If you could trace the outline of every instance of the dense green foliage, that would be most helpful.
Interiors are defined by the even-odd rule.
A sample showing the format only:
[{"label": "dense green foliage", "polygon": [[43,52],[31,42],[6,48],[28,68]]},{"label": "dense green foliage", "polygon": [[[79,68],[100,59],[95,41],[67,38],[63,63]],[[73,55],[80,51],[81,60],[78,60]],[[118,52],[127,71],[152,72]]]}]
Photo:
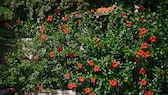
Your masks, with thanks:
[{"label": "dense green foliage", "polygon": [[[140,6],[139,12],[134,12],[129,8],[124,9],[122,4],[118,6],[118,10],[110,12],[109,15],[96,15],[88,14],[88,12],[83,12],[90,7],[85,5],[92,4],[98,7],[99,5],[93,4],[96,2],[87,1],[81,5],[75,8],[70,8],[73,4],[67,3],[71,1],[63,2],[59,1],[55,3],[51,0],[43,0],[45,1],[38,0],[18,1],[12,0],[12,7],[17,15],[18,9],[25,9],[19,12],[26,12],[27,15],[23,17],[18,14],[19,19],[15,19],[13,24],[12,21],[6,28],[13,31],[18,39],[17,45],[18,49],[16,52],[8,52],[5,57],[8,62],[7,67],[3,66],[0,69],[5,71],[1,73],[0,80],[0,84],[8,85],[12,87],[20,88],[24,88],[27,90],[40,90],[39,86],[45,89],[72,89],[84,94],[93,93],[96,95],[146,95],[164,95],[167,93],[168,83],[168,75],[167,71],[168,66],[167,61],[168,63],[168,37],[168,19],[167,15],[168,11],[164,9],[168,6],[164,6],[167,2],[161,3],[163,2],[157,3],[156,10],[154,11],[149,8],[147,8]],[[69,12],[76,9],[82,11],[82,15],[81,18],[76,18],[69,14]],[[106,5],[106,3],[101,0],[102,4]],[[81,6],[87,7],[85,9]],[[58,8],[60,9],[60,14],[58,9]]]}]

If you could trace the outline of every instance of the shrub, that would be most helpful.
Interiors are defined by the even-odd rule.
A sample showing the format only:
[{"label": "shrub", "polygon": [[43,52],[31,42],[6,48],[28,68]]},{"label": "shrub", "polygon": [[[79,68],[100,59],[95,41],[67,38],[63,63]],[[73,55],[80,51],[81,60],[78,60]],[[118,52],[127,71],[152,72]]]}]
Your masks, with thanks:
[{"label": "shrub", "polygon": [[[75,18],[71,15],[67,14],[63,16],[55,13],[48,15],[44,21],[34,22],[29,21],[29,22],[22,23],[23,27],[17,27],[15,31],[24,32],[27,38],[19,41],[18,51],[15,53],[10,53],[6,56],[8,60],[9,67],[5,75],[6,78],[1,81],[12,86],[18,86],[23,87],[28,90],[38,90],[38,87],[52,89],[70,89],[75,90],[84,94],[111,95],[120,94],[124,95],[133,94],[142,94],[146,95],[161,94],[165,94],[167,86],[167,70],[168,66],[167,63],[167,40],[166,34],[167,28],[167,18],[161,19],[162,15],[155,12],[149,12],[144,9],[139,12],[135,13],[129,10],[125,10],[119,7],[117,11],[112,12],[108,15],[91,15],[84,12],[81,18]],[[165,19],[165,22],[161,21]]]}]

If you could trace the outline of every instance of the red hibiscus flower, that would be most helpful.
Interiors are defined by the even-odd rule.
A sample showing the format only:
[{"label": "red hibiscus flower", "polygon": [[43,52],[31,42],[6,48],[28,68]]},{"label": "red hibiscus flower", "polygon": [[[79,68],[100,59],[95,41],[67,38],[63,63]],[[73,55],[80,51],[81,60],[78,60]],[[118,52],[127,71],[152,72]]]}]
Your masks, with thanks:
[{"label": "red hibiscus flower", "polygon": [[139,19],[140,21],[144,20],[144,17],[141,16]]},{"label": "red hibiscus flower", "polygon": [[140,83],[142,86],[146,86],[147,85],[147,81],[143,79],[140,81]]},{"label": "red hibiscus flower", "polygon": [[5,27],[7,29],[9,26],[10,25],[6,22],[4,25],[4,29]]},{"label": "red hibiscus flower", "polygon": [[80,76],[79,79],[80,82],[84,82],[84,77]]},{"label": "red hibiscus flower", "polygon": [[137,53],[138,56],[142,56],[144,53],[144,51],[143,50],[139,50]]},{"label": "red hibiscus flower", "polygon": [[48,21],[52,22],[51,21],[53,20],[53,16],[48,16]]},{"label": "red hibiscus flower", "polygon": [[43,90],[43,86],[42,85],[38,85],[40,86],[38,87],[40,91]]},{"label": "red hibiscus flower", "polygon": [[77,87],[76,83],[74,82],[70,84],[68,84],[68,88],[71,89],[73,89]]},{"label": "red hibiscus flower", "polygon": [[47,37],[45,34],[42,34],[41,39],[42,42],[44,42]]},{"label": "red hibiscus flower", "polygon": [[90,66],[93,66],[94,65],[94,61],[93,60],[89,60],[89,62],[88,62]]},{"label": "red hibiscus flower", "polygon": [[118,63],[119,62],[115,61],[113,62],[112,63],[112,67],[114,68],[118,68]]},{"label": "red hibiscus flower", "polygon": [[91,91],[91,89],[89,88],[85,88],[85,92],[88,93],[92,92]]},{"label": "red hibiscus flower", "polygon": [[150,38],[150,42],[155,43],[156,41],[156,36],[151,36]]},{"label": "red hibiscus flower", "polygon": [[70,79],[70,75],[71,74],[67,73],[64,75],[66,79]]},{"label": "red hibiscus flower", "polygon": [[57,50],[59,52],[61,52],[63,50],[62,47],[58,47]]},{"label": "red hibiscus flower", "polygon": [[141,11],[145,11],[145,7],[143,6],[141,6]]},{"label": "red hibiscus flower", "polygon": [[144,52],[144,58],[149,58],[150,56],[150,52]]},{"label": "red hibiscus flower", "polygon": [[126,13],[122,12],[121,16],[123,19],[126,15]]},{"label": "red hibiscus flower", "polygon": [[91,83],[95,83],[96,81],[96,79],[94,78],[90,78]]},{"label": "red hibiscus flower", "polygon": [[60,15],[60,10],[58,8],[56,11],[57,16],[58,15]]},{"label": "red hibiscus flower", "polygon": [[77,85],[74,81],[72,84],[73,88],[76,88],[77,86]]},{"label": "red hibiscus flower", "polygon": [[100,67],[98,66],[94,66],[94,70],[95,72],[99,72],[100,71]]},{"label": "red hibiscus flower", "polygon": [[68,84],[68,89],[73,89],[73,85],[72,84]]},{"label": "red hibiscus flower", "polygon": [[15,20],[15,24],[18,25],[19,24],[19,20]]},{"label": "red hibiscus flower", "polygon": [[72,52],[71,52],[68,54],[69,58],[73,58],[74,57],[74,53]]},{"label": "red hibiscus flower", "polygon": [[145,90],[144,95],[153,95],[155,94],[151,91],[146,91]]},{"label": "red hibiscus flower", "polygon": [[96,95],[92,92],[90,93],[88,94],[90,95]]},{"label": "red hibiscus flower", "polygon": [[64,27],[65,26],[60,26],[59,28],[61,31]]},{"label": "red hibiscus flower", "polygon": [[127,21],[126,24],[129,28],[130,27],[132,26],[132,22],[131,21]]},{"label": "red hibiscus flower", "polygon": [[77,20],[77,24],[80,25],[81,24],[81,20],[79,20],[81,19]]},{"label": "red hibiscus flower", "polygon": [[50,58],[53,58],[54,56],[54,52],[50,52]]},{"label": "red hibiscus flower", "polygon": [[40,26],[40,31],[43,33],[45,29],[43,26]]},{"label": "red hibiscus flower", "polygon": [[68,34],[69,32],[69,30],[68,29],[64,29],[64,34]]},{"label": "red hibiscus flower", "polygon": [[115,87],[116,85],[117,87],[118,83],[116,80],[111,80],[110,83],[110,85]]},{"label": "red hibiscus flower", "polygon": [[143,75],[144,74],[146,74],[146,70],[144,68],[140,68],[139,73]]},{"label": "red hibiscus flower", "polygon": [[148,48],[148,44],[145,42],[141,44],[141,49],[147,49]]},{"label": "red hibiscus flower", "polygon": [[39,56],[37,54],[34,58],[35,60],[39,60]]},{"label": "red hibiscus flower", "polygon": [[80,63],[78,63],[78,68],[81,69],[82,69],[82,64]]},{"label": "red hibiscus flower", "polygon": [[140,60],[140,58],[136,58],[134,59],[137,64]]},{"label": "red hibiscus flower", "polygon": [[63,18],[63,21],[67,21],[68,19],[65,15]]},{"label": "red hibiscus flower", "polygon": [[147,31],[146,28],[141,28],[140,31],[141,36],[142,34],[146,34]]}]

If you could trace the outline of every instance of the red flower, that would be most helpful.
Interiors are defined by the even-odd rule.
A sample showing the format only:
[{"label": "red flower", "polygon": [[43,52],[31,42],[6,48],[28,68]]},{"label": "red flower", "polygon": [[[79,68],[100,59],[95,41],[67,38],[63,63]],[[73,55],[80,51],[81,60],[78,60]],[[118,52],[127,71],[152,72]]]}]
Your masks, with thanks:
[{"label": "red flower", "polygon": [[9,26],[10,25],[6,22],[4,25],[4,29],[5,27],[7,29]]},{"label": "red flower", "polygon": [[72,84],[68,84],[68,87],[69,89],[73,89],[77,87],[76,83],[74,81]]},{"label": "red flower", "polygon": [[68,84],[68,89],[73,89],[73,85],[72,84]]},{"label": "red flower", "polygon": [[148,48],[148,44],[145,42],[141,44],[141,49],[147,49]]},{"label": "red flower", "polygon": [[95,72],[99,72],[100,71],[100,67],[98,66],[94,66],[94,70]]},{"label": "red flower", "polygon": [[88,94],[90,95],[96,95],[92,92],[90,93]]},{"label": "red flower", "polygon": [[144,20],[144,17],[141,16],[139,19],[140,21]]},{"label": "red flower", "polygon": [[60,26],[59,28],[61,31],[64,27],[65,26]]},{"label": "red flower", "polygon": [[64,29],[64,34],[68,34],[69,32],[69,30],[68,29]]},{"label": "red flower", "polygon": [[36,60],[40,59],[39,58],[39,56],[37,55],[33,58]]},{"label": "red flower", "polygon": [[53,58],[54,56],[54,52],[50,52],[50,58]]},{"label": "red flower", "polygon": [[74,88],[78,87],[77,86],[77,85],[74,81],[72,84],[73,89]]},{"label": "red flower", "polygon": [[82,64],[80,63],[78,63],[78,68],[81,69],[82,69]]},{"label": "red flower", "polygon": [[144,11],[145,11],[145,7],[143,6],[141,6],[141,10]]},{"label": "red flower", "polygon": [[146,91],[145,90],[144,95],[153,95],[155,94],[151,91]]},{"label": "red flower", "polygon": [[74,56],[74,53],[72,52],[71,52],[67,55],[71,58],[75,57]]},{"label": "red flower", "polygon": [[140,60],[140,58],[136,58],[134,59],[137,64]]},{"label": "red flower", "polygon": [[137,53],[138,56],[142,56],[144,53],[144,51],[143,50],[139,50]]},{"label": "red flower", "polygon": [[118,68],[118,62],[114,61],[113,63],[112,61],[112,67],[114,68]]},{"label": "red flower", "polygon": [[116,80],[111,80],[110,83],[110,85],[115,87],[116,85],[117,87],[118,83]]},{"label": "red flower", "polygon": [[88,93],[92,92],[91,91],[91,89],[89,88],[85,88],[85,92]]},{"label": "red flower", "polygon": [[53,16],[48,16],[48,21],[52,21],[53,20]]},{"label": "red flower", "polygon": [[58,47],[57,50],[59,52],[61,52],[63,50],[62,47]]},{"label": "red flower", "polygon": [[150,52],[144,52],[144,58],[149,58],[150,56]]},{"label": "red flower", "polygon": [[63,21],[67,21],[68,19],[65,15],[63,18]]},{"label": "red flower", "polygon": [[15,24],[18,25],[19,24],[19,20],[15,20]]},{"label": "red flower", "polygon": [[152,43],[156,42],[156,36],[152,36],[151,35],[150,40]]},{"label": "red flower", "polygon": [[123,19],[126,15],[124,12],[122,12],[121,16]]},{"label": "red flower", "polygon": [[57,16],[58,15],[60,15],[60,10],[58,8],[56,11]]},{"label": "red flower", "polygon": [[47,37],[45,34],[42,34],[41,39],[42,42],[44,42]]},{"label": "red flower", "polygon": [[139,73],[143,75],[144,74],[146,74],[146,70],[144,68],[140,68]]},{"label": "red flower", "polygon": [[147,85],[147,81],[143,79],[140,81],[140,83],[141,85],[146,86]]},{"label": "red flower", "polygon": [[89,62],[88,62],[90,66],[93,66],[94,65],[94,61],[93,60],[89,60]]},{"label": "red flower", "polygon": [[128,27],[131,27],[132,23],[131,21],[127,21],[126,24]]},{"label": "red flower", "polygon": [[80,25],[81,24],[81,20],[79,20],[81,19],[77,20],[77,24]]},{"label": "red flower", "polygon": [[40,89],[38,90],[43,90],[43,86],[41,85],[40,84],[38,88]]},{"label": "red flower", "polygon": [[80,76],[79,79],[80,82],[84,82],[84,77]]},{"label": "red flower", "polygon": [[66,79],[69,79],[70,78],[70,74],[68,73],[67,73],[64,75]]},{"label": "red flower", "polygon": [[45,29],[43,26],[40,26],[40,31],[43,33]]},{"label": "red flower", "polygon": [[147,31],[146,28],[141,28],[140,31],[141,36],[142,34],[146,34]]},{"label": "red flower", "polygon": [[91,83],[95,83],[96,81],[96,79],[94,78],[90,78]]}]

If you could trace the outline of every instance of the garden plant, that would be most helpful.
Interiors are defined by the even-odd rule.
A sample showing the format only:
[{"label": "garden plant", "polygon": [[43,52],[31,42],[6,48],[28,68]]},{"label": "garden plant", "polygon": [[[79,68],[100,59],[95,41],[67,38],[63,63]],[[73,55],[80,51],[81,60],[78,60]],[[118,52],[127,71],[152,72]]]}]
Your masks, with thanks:
[{"label": "garden plant", "polygon": [[42,18],[33,18],[38,20],[36,21],[32,20],[24,21],[17,19],[14,24],[9,25],[5,25],[5,28],[13,30],[18,38],[17,45],[17,52],[10,52],[5,55],[8,63],[8,68],[4,67],[5,72],[2,73],[0,84],[4,84],[9,85],[14,88],[18,92],[22,90],[38,92],[44,89],[48,89],[52,91],[54,89],[60,89],[64,90],[67,89],[76,91],[84,95],[166,95],[168,86],[168,78],[167,73],[168,69],[168,48],[167,50],[168,42],[167,34],[168,26],[168,18],[165,17],[165,13],[168,13],[167,10],[162,10],[158,8],[157,12],[153,12],[141,5],[138,12],[135,12],[130,9],[125,9],[118,5],[119,6],[114,6],[118,9],[109,12],[105,15],[97,14],[91,14],[87,12],[83,12],[81,17],[75,17],[70,14],[62,14],[61,10],[55,8],[54,13],[50,13]]}]

